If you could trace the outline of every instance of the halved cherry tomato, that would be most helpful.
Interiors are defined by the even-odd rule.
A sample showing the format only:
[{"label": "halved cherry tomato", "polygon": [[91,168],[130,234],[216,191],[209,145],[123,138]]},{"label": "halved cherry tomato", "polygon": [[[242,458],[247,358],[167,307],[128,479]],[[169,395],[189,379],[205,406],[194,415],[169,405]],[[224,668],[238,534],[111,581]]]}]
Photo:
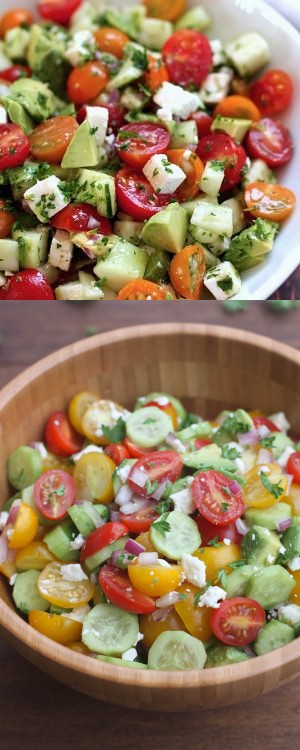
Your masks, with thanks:
[{"label": "halved cherry tomato", "polygon": [[204,164],[194,152],[188,149],[173,149],[166,152],[170,162],[179,166],[186,175],[186,179],[173,195],[180,202],[192,200],[199,192],[200,188],[199,186],[204,170]]},{"label": "halved cherry tomato", "polygon": [[243,537],[238,531],[234,522],[224,526],[221,525],[217,526],[206,519],[203,515],[199,514],[195,519],[201,536],[201,544],[206,547],[209,542],[217,538],[217,542],[221,542],[225,539],[229,539],[231,543],[238,545]]},{"label": "halved cherry tomato", "polygon": [[134,472],[137,470],[143,471],[150,483],[156,481],[160,483],[166,480],[174,482],[180,477],[183,465],[179,454],[177,454],[173,451],[168,450],[164,451],[155,451],[137,461],[135,465],[131,469],[128,480],[128,484],[133,491],[144,497],[147,497],[147,491],[146,486],[142,487],[135,483],[134,478]]},{"label": "halved cherry tomato", "polygon": [[265,474],[267,479],[272,485],[278,486],[283,491],[279,496],[281,500],[284,499],[288,485],[288,479],[283,473],[279,465],[270,463],[263,466],[256,466],[245,474],[246,485],[243,489],[245,505],[248,507],[265,508],[273,506],[279,499],[276,492],[272,493],[263,483],[261,473]]},{"label": "halved cherry tomato", "polygon": [[203,248],[199,245],[195,244],[186,247],[175,255],[171,262],[169,272],[171,281],[175,290],[182,298],[193,300],[200,300],[204,287],[204,278],[206,270],[204,252]]},{"label": "halved cherry tomato", "polygon": [[66,645],[71,650],[81,654],[89,656],[91,653],[87,646],[85,644],[80,641],[76,641]]},{"label": "halved cherry tomato", "polygon": [[62,457],[67,457],[79,451],[82,447],[83,443],[83,439],[74,429],[70,423],[66,413],[57,411],[55,412],[48,418],[45,429],[45,442],[50,451]]},{"label": "halved cherry tomato", "polygon": [[114,497],[114,493],[112,481],[112,475],[116,467],[115,462],[107,455],[97,452],[92,452],[82,455],[77,462],[74,470],[73,477],[76,487],[76,495],[78,500],[87,500],[91,502],[97,501],[106,504],[112,501]]},{"label": "halved cherry tomato", "polygon": [[169,0],[143,0],[143,4],[146,6],[147,10],[149,16],[159,18],[164,20],[173,21],[177,20],[184,12],[187,4],[187,0],[173,0],[172,4]]},{"label": "halved cherry tomato", "polygon": [[19,166],[25,161],[29,154],[30,150],[30,143],[28,137],[19,126],[12,123],[0,124],[0,171]]},{"label": "halved cherry tomato", "polygon": [[143,221],[150,218],[169,204],[169,196],[160,194],[156,194],[151,185],[142,172],[127,167],[118,172],[115,179],[116,185],[116,192],[117,202],[121,211],[131,216],[138,221]]},{"label": "halved cherry tomato", "polygon": [[125,445],[130,454],[130,457],[135,458],[140,458],[152,452],[152,450],[150,449],[143,448],[133,443],[130,439],[126,437],[124,441],[124,445]]},{"label": "halved cherry tomato", "polygon": [[[88,391],[84,391],[79,393],[74,396],[69,405],[68,410],[68,415],[71,423],[74,428],[79,434],[84,435],[82,428],[82,419],[88,407],[92,404],[98,401],[98,396],[93,393]],[[81,205],[87,205],[85,204],[78,204]],[[81,229],[80,231],[85,231]]]},{"label": "halved cherry tomato", "polygon": [[4,37],[7,32],[11,29],[24,25],[31,25],[33,22],[33,17],[32,13],[23,8],[16,8],[9,11],[2,16],[0,23],[0,36]]},{"label": "halved cherry tomato", "polygon": [[257,415],[258,416],[253,416],[253,420],[254,426],[257,430],[260,426],[265,426],[272,432],[278,432],[280,431],[273,421],[263,416]]},{"label": "halved cherry tomato", "polygon": [[206,135],[210,133],[213,120],[213,117],[207,113],[200,110],[190,115],[190,119],[195,121],[197,125],[198,135],[199,139]]},{"label": "halved cherry tomato", "polygon": [[284,502],[289,504],[291,508],[292,512],[292,516],[300,516],[300,483],[295,483],[293,482],[290,488],[289,495],[284,497],[283,500]]},{"label": "halved cherry tomato", "polygon": [[199,450],[204,447],[208,445],[212,444],[212,441],[202,438],[197,438],[194,443],[194,446],[195,450]]},{"label": "halved cherry tomato", "polygon": [[3,200],[0,200],[0,239],[4,239],[10,235],[13,224],[15,220],[15,216],[10,207],[7,201]]},{"label": "halved cherry tomato", "polygon": [[67,92],[69,99],[77,105],[83,104],[89,101],[98,95],[106,86],[109,80],[108,72],[106,68],[101,62],[94,61],[85,63],[82,67],[74,67],[67,80]]},{"label": "halved cherry tomato", "polygon": [[195,595],[199,593],[199,589],[188,582],[182,584],[178,590],[181,597],[179,601],[175,605],[175,610],[182,620],[188,632],[193,636],[203,641],[207,641],[212,635],[212,630],[210,624],[211,612],[212,612],[211,608],[205,607],[200,608],[195,605]]},{"label": "halved cherry tomato", "polygon": [[214,111],[214,116],[219,115],[223,117],[234,118],[241,118],[256,121],[260,120],[261,116],[260,110],[258,108],[251,99],[240,95],[231,95],[226,97],[218,103]]},{"label": "halved cherry tomato", "polygon": [[296,483],[300,483],[300,451],[295,451],[289,458],[287,464],[287,470],[288,474],[292,474]]},{"label": "halved cherry tomato", "polygon": [[111,54],[120,59],[123,57],[124,49],[126,45],[130,40],[128,36],[123,32],[115,28],[111,27],[103,27],[93,32],[96,42],[98,49],[104,52]]},{"label": "halved cherry tomato", "polygon": [[265,117],[251,127],[247,134],[244,142],[246,150],[249,156],[254,159],[262,159],[272,168],[276,168],[285,164],[291,160],[293,153],[293,144],[291,136],[288,130],[284,125],[269,118]]},{"label": "halved cherry tomato", "polygon": [[24,77],[31,77],[32,73],[31,69],[27,66],[16,64],[6,69],[1,71],[0,78],[9,82],[12,83]]},{"label": "halved cherry tomato", "polygon": [[64,25],[68,24],[69,21],[74,12],[78,9],[82,2],[82,0],[64,0],[62,3],[62,0],[39,0],[39,11],[42,17],[53,22]]},{"label": "halved cherry tomato", "polygon": [[167,69],[160,57],[159,58],[148,52],[147,57],[148,61],[148,65],[147,69],[144,74],[144,80],[146,85],[153,94],[165,81],[169,81],[169,77]]},{"label": "halved cherry tomato", "polygon": [[8,579],[10,579],[17,571],[17,569],[13,561],[5,560],[0,565],[0,572]]},{"label": "halved cherry tomato", "polygon": [[211,581],[212,584],[217,584],[219,580],[218,577],[220,570],[224,569],[226,574],[230,574],[232,570],[229,565],[231,563],[235,563],[241,559],[241,550],[239,545],[235,544],[226,545],[221,543],[217,546],[210,546],[202,547],[198,550],[193,555],[203,562],[204,562],[206,569],[206,574],[207,580]]},{"label": "halved cherry tomato", "polygon": [[253,83],[250,89],[250,96],[261,111],[263,115],[271,116],[285,110],[291,104],[294,89],[292,80],[288,74],[281,70],[269,70],[259,79]]},{"label": "halved cherry tomato", "polygon": [[245,192],[245,199],[246,205],[249,211],[253,216],[272,221],[280,222],[286,219],[292,211],[296,202],[296,197],[294,192],[283,186],[275,184],[259,181],[248,185]]},{"label": "halved cherry tomato", "polygon": [[164,615],[163,619],[155,622],[152,615],[141,615],[139,619],[139,628],[144,637],[143,640],[143,646],[148,650],[150,649],[154,642],[161,633],[172,630],[175,631],[179,630],[187,632],[183,622],[178,613],[173,610],[166,616]]},{"label": "halved cherry tomato", "polygon": [[242,171],[246,161],[246,154],[243,146],[239,145],[228,135],[220,133],[212,133],[200,139],[197,149],[198,154],[205,164],[209,161],[213,160],[217,160],[224,163],[225,174],[221,189],[221,193],[230,190],[241,182],[242,178]]},{"label": "halved cherry tomato", "polygon": [[121,301],[127,300],[154,300],[166,300],[166,294],[164,287],[147,280],[141,279],[137,279],[127,283],[119,293],[117,299]]},{"label": "halved cherry tomato", "polygon": [[178,426],[178,418],[177,413],[175,408],[171,402],[161,403],[160,403],[159,399],[157,400],[153,400],[148,402],[142,405],[144,406],[155,406],[166,413],[171,417],[173,424],[174,430],[177,430]]},{"label": "halved cherry tomato", "polygon": [[61,161],[78,127],[75,117],[58,115],[47,120],[36,127],[29,137],[32,155],[35,159],[52,163],[57,163]]},{"label": "halved cherry tomato", "polygon": [[82,579],[78,580],[69,580],[69,576],[64,577],[64,570],[66,566],[60,561],[48,564],[40,574],[38,581],[38,588],[41,595],[49,602],[59,607],[72,609],[85,605],[93,596],[95,592],[95,587],[84,573]]},{"label": "halved cherry tomato", "polygon": [[112,233],[112,228],[109,220],[99,214],[96,208],[87,203],[70,204],[53,216],[50,221],[51,226],[71,232],[86,232],[98,228],[101,234],[108,235]]},{"label": "halved cherry tomato", "polygon": [[218,609],[214,609],[211,616],[211,627],[214,634],[222,643],[238,647],[247,645],[254,641],[258,633],[264,625],[266,618],[265,612],[261,605],[256,601],[248,598],[240,597],[236,597],[223,601],[220,605]]},{"label": "halved cherry tomato", "polygon": [[137,590],[132,584],[127,573],[109,565],[105,565],[100,571],[99,576],[99,583],[106,597],[115,605],[129,612],[140,614],[151,614],[155,609],[155,600]]},{"label": "halved cherry tomato", "polygon": [[14,549],[18,549],[27,545],[33,540],[36,535],[38,527],[38,517],[34,510],[28,505],[22,502],[20,505],[16,519],[13,526],[13,531],[8,544],[9,548]]},{"label": "halved cherry tomato", "polygon": [[212,470],[198,473],[195,477],[191,487],[192,494],[195,505],[203,516],[212,523],[218,525],[227,525],[241,516],[244,510],[243,493],[241,488],[237,494],[233,494],[230,488],[231,480],[219,472]]},{"label": "halved cherry tomato", "polygon": [[295,581],[295,586],[291,594],[290,595],[290,602],[293,603],[298,604],[296,605],[300,606],[300,570],[291,572],[291,576],[292,575]]},{"label": "halved cherry tomato", "polygon": [[156,552],[155,548],[154,547],[151,542],[149,532],[142,532],[137,536],[135,541],[139,544],[140,544],[144,547],[146,552]]},{"label": "halved cherry tomato", "polygon": [[89,441],[99,445],[106,446],[110,444],[110,439],[104,435],[102,428],[105,426],[109,428],[113,428],[116,425],[118,417],[126,419],[128,412],[124,407],[110,400],[100,399],[90,404],[84,412],[82,418],[81,424],[83,434],[87,437]]},{"label": "halved cherry tomato", "polygon": [[8,300],[54,300],[54,295],[50,285],[49,285],[44,276],[40,271],[33,269],[28,269],[18,272],[11,277],[7,285],[5,298]]},{"label": "halved cherry tomato", "polygon": [[152,505],[136,513],[127,515],[120,513],[120,521],[127,525],[127,528],[132,532],[136,534],[140,534],[149,530],[152,524],[158,517],[158,513]]},{"label": "halved cherry tomato", "polygon": [[86,539],[81,549],[80,560],[82,564],[88,557],[90,557],[117,540],[128,534],[128,528],[123,523],[115,522],[109,522],[92,532]]},{"label": "halved cherry tomato", "polygon": [[120,444],[109,444],[105,449],[105,454],[109,456],[112,460],[117,467],[122,461],[123,461],[131,457],[129,452],[124,445]]},{"label": "halved cherry tomato", "polygon": [[163,567],[158,565],[150,566],[145,566],[137,564],[132,564],[128,566],[128,573],[131,583],[141,592],[150,596],[162,596],[175,590],[180,585],[183,572],[182,566],[178,565],[170,565],[170,567]]},{"label": "halved cherry tomato", "polygon": [[170,134],[166,129],[152,123],[142,122],[140,123],[131,123],[122,127],[118,134],[116,142],[116,148],[120,157],[125,163],[134,168],[143,168],[148,161],[153,155],[166,153],[170,140]]},{"label": "halved cherry tomato", "polygon": [[172,34],[167,41],[162,49],[162,53],[171,81],[182,86],[188,86],[192,85],[199,86],[206,78],[212,67],[213,61],[213,57],[211,47],[208,39],[203,33],[190,29],[180,29]]},{"label": "halved cherry tomato", "polygon": [[58,560],[51,552],[43,541],[33,541],[19,550],[16,556],[15,561],[16,566],[19,571],[24,571],[33,569],[42,571],[48,563]]},{"label": "halved cherry tomato", "polygon": [[50,520],[60,520],[66,516],[68,509],[74,502],[76,490],[74,482],[71,476],[62,470],[54,469],[46,472],[39,477],[34,486],[34,500],[37,508],[44,517]]},{"label": "halved cherry tomato", "polygon": [[82,623],[62,615],[57,615],[37,610],[31,610],[28,615],[29,624],[36,630],[57,643],[67,646],[75,640],[80,638],[82,629]]}]

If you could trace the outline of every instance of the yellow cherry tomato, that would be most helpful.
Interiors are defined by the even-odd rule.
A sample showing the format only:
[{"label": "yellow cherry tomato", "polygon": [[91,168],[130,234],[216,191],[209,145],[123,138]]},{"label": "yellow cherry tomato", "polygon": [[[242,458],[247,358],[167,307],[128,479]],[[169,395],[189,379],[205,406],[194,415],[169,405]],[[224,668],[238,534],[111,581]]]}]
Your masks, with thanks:
[{"label": "yellow cherry tomato", "polygon": [[99,445],[105,446],[109,444],[109,439],[103,435],[102,428],[103,425],[112,429],[116,424],[119,418],[126,418],[129,413],[124,407],[110,400],[98,400],[89,406],[85,412],[82,419],[82,429],[83,433],[90,441]]},{"label": "yellow cherry tomato", "polygon": [[41,541],[33,541],[18,552],[15,559],[15,563],[18,571],[24,571],[33,569],[42,571],[50,562],[58,560],[50,551],[45,543]]},{"label": "yellow cherry tomato", "polygon": [[[87,604],[89,600],[93,598],[95,591],[95,587],[86,576],[81,580],[68,580],[69,576],[64,577],[64,571],[66,564],[54,562],[47,565],[40,575],[38,581],[38,588],[41,595],[49,602],[59,607],[66,608],[76,608]],[[77,640],[75,637],[71,640]]]},{"label": "yellow cherry tomato", "polygon": [[9,540],[9,547],[13,549],[18,549],[27,545],[33,540],[37,532],[38,526],[38,517],[34,510],[28,505],[24,503],[21,503],[13,528],[13,532],[11,537]]},{"label": "yellow cherry tomato", "polygon": [[150,566],[143,566],[138,564],[136,565],[129,565],[128,570],[129,577],[133,586],[146,595],[160,597],[174,590],[180,585],[182,578],[183,570],[182,566],[173,565],[169,567],[163,567],[158,565]]},{"label": "yellow cherry tomato", "polygon": [[284,502],[290,505],[292,512],[292,516],[300,516],[300,485],[293,483],[290,488],[289,495],[284,497]]},{"label": "yellow cherry tomato", "polygon": [[220,546],[216,547],[205,547],[201,548],[194,553],[194,556],[203,561],[206,567],[206,578],[213,584],[217,583],[217,576],[220,569],[225,569],[225,572],[229,574],[232,570],[228,567],[228,563],[237,561],[237,560],[241,559],[241,554],[240,547],[235,544],[226,545],[220,543]]},{"label": "yellow cherry tomato", "polygon": [[5,561],[0,564],[0,571],[6,578],[10,579],[17,571],[16,565],[12,562],[8,561]]},{"label": "yellow cherry tomato", "polygon": [[68,644],[68,648],[83,655],[87,655],[87,656],[91,654],[91,652],[87,647],[85,644],[80,641],[79,641],[72,643]]},{"label": "yellow cherry tomato", "polygon": [[178,631],[178,630],[186,632],[186,629],[179,615],[174,610],[161,621],[154,621],[152,615],[141,615],[139,618],[139,629],[144,637],[142,643],[145,648],[149,650],[158,636],[165,631]]},{"label": "yellow cherry tomato", "polygon": [[62,615],[51,614],[37,610],[32,610],[28,613],[29,624],[38,631],[52,640],[62,645],[67,645],[80,639],[82,628],[82,623]]},{"label": "yellow cherry tomato", "polygon": [[74,396],[69,405],[68,412],[69,418],[71,423],[74,428],[79,434],[84,435],[82,428],[82,421],[83,417],[89,406],[98,401],[98,396],[88,391],[78,393],[76,396]]},{"label": "yellow cherry tomato", "polygon": [[114,498],[114,493],[112,481],[112,475],[116,467],[116,465],[108,455],[104,454],[90,452],[82,456],[77,462],[74,470],[73,477],[76,487],[76,496],[78,500],[86,500],[91,502],[96,501],[106,504],[110,503]]},{"label": "yellow cherry tomato", "polygon": [[210,623],[212,609],[205,606],[200,608],[195,603],[195,596],[199,591],[199,589],[185,581],[180,588],[179,592],[182,597],[179,602],[175,604],[175,609],[177,613],[181,618],[188,632],[193,636],[203,641],[208,640],[212,634]]},{"label": "yellow cherry tomato", "polygon": [[293,577],[295,581],[296,584],[290,596],[290,602],[291,602],[300,606],[300,571],[295,571],[293,572],[289,571]]},{"label": "yellow cherry tomato", "polygon": [[[244,477],[246,481],[246,484],[243,489],[243,493],[245,505],[249,507],[265,508],[273,506],[280,499],[277,497],[264,486],[261,475],[262,467],[254,466]],[[288,480],[278,465],[270,463],[264,465],[263,473],[267,476],[267,481],[274,485],[279,485],[283,491],[280,497],[282,500],[285,495],[288,485]]]},{"label": "yellow cherry tomato", "polygon": [[170,21],[174,21],[178,19],[184,12],[186,8],[187,4],[187,0],[173,0],[171,3],[170,0],[143,0],[144,5],[146,6],[147,10],[149,16],[158,18]]},{"label": "yellow cherry tomato", "polygon": [[69,459],[65,459],[48,452],[46,457],[42,459],[42,469],[43,473],[50,470],[55,469],[59,469],[64,471],[72,475],[74,470],[74,465],[70,463]]},{"label": "yellow cherry tomato", "polygon": [[150,535],[149,532],[142,532],[137,536],[135,540],[136,542],[144,547],[146,552],[156,552],[156,551],[150,539]]}]

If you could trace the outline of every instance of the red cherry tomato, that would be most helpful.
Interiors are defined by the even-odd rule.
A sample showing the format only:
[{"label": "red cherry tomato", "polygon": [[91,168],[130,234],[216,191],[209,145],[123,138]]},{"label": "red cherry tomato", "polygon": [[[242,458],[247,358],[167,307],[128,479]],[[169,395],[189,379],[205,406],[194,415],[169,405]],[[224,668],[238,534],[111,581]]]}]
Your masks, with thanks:
[{"label": "red cherry tomato", "polygon": [[153,522],[159,517],[157,512],[153,506],[148,507],[134,514],[127,515],[120,513],[120,521],[127,525],[129,531],[135,534],[138,534],[149,531],[150,528]]},{"label": "red cherry tomato", "polygon": [[19,126],[11,123],[0,125],[0,171],[22,165],[30,153],[30,144],[28,136],[25,134]]},{"label": "red cherry tomato", "polygon": [[195,450],[199,450],[204,447],[208,445],[212,444],[212,441],[205,439],[201,438],[197,438],[195,441],[194,446]]},{"label": "red cherry tomato", "polygon": [[125,163],[134,168],[143,168],[149,159],[156,154],[165,154],[170,142],[170,134],[163,127],[157,126],[151,123],[143,122],[141,123],[130,123],[130,125],[124,125],[119,131],[116,142],[116,146],[119,156]]},{"label": "red cherry tomato", "polygon": [[99,583],[106,597],[115,605],[129,612],[140,614],[149,614],[153,612],[155,608],[155,600],[137,590],[132,584],[127,573],[109,565],[105,565],[101,570],[99,574]]},{"label": "red cherry tomato", "polygon": [[201,111],[196,112],[191,114],[190,119],[195,121],[197,125],[198,135],[199,139],[206,135],[210,133],[213,120],[212,116],[205,112]]},{"label": "red cherry tomato", "polygon": [[293,82],[288,74],[281,70],[269,70],[259,79],[253,83],[250,89],[250,94],[251,98],[261,111],[262,115],[271,116],[281,112],[288,108],[291,103],[293,96]]},{"label": "red cherry tomato", "polygon": [[280,431],[276,425],[269,419],[265,417],[261,416],[255,416],[257,417],[253,417],[253,422],[256,429],[260,427],[261,426],[265,426],[272,432],[280,432]]},{"label": "red cherry tomato", "polygon": [[27,66],[22,65],[14,65],[9,67],[4,70],[2,70],[0,75],[1,79],[8,81],[12,83],[24,77],[31,77],[32,73],[31,69]]},{"label": "red cherry tomato", "polygon": [[288,474],[292,474],[294,477],[294,481],[299,484],[300,484],[300,451],[295,451],[289,458],[287,464],[287,470]]},{"label": "red cherry tomato", "polygon": [[70,204],[53,216],[50,221],[51,226],[71,232],[86,232],[94,229],[99,228],[101,234],[108,235],[112,233],[112,228],[109,220],[99,214],[96,208],[87,203]]},{"label": "red cherry tomato", "polygon": [[244,510],[243,494],[241,489],[237,494],[233,494],[229,487],[232,481],[219,472],[212,470],[204,472],[200,472],[196,475],[191,487],[192,494],[194,502],[200,513],[209,521],[213,524],[220,525],[227,525],[241,516]]},{"label": "red cherry tomato", "polygon": [[156,194],[151,185],[142,172],[136,171],[127,167],[119,171],[116,176],[116,196],[119,207],[123,212],[128,214],[138,221],[143,221],[150,218],[164,208],[169,204],[169,196]]},{"label": "red cherry tomato", "polygon": [[64,412],[56,411],[47,420],[45,431],[45,441],[47,446],[51,452],[62,457],[68,457],[81,450],[83,443],[83,437],[76,432],[69,421],[67,416]]},{"label": "red cherry tomato", "polygon": [[129,452],[125,446],[121,444],[111,444],[106,447],[104,452],[112,459],[117,466],[123,461],[132,457]]},{"label": "red cherry tomato", "polygon": [[39,11],[42,17],[53,22],[64,25],[68,24],[73,13],[78,9],[81,4],[82,0],[64,0],[62,3],[62,0],[39,0]]},{"label": "red cherry tomato", "polygon": [[26,269],[15,274],[10,278],[7,286],[6,297],[7,300],[54,300],[55,298],[52,289],[41,272],[34,269]]},{"label": "red cherry tomato", "polygon": [[138,446],[131,441],[130,442],[129,438],[125,438],[124,443],[130,455],[130,457],[135,458],[140,458],[151,453],[151,449],[142,448]]},{"label": "red cherry tomato", "polygon": [[213,60],[212,50],[207,37],[200,32],[190,29],[181,29],[172,34],[164,45],[162,52],[163,59],[166,65],[171,82],[183,86],[187,86],[191,85],[200,86],[205,79],[212,68]]},{"label": "red cherry tomato", "polygon": [[225,174],[221,188],[221,193],[230,190],[238,185],[241,181],[243,176],[242,171],[246,161],[246,154],[243,146],[239,145],[228,135],[220,133],[212,133],[201,138],[198,144],[197,153],[205,164],[209,161],[213,160],[217,160],[224,163]]},{"label": "red cherry tomato", "polygon": [[117,540],[128,534],[128,528],[122,523],[114,522],[110,522],[92,532],[86,539],[81,549],[80,560],[82,564],[87,558],[92,556]]},{"label": "red cherry tomato", "polygon": [[136,463],[131,469],[128,480],[128,484],[133,491],[144,497],[148,496],[146,486],[141,487],[140,485],[135,482],[134,477],[136,470],[142,471],[151,483],[156,481],[160,483],[166,480],[174,482],[180,477],[183,465],[180,456],[173,451],[168,450],[164,451],[157,451],[150,453],[139,460]]},{"label": "red cherry tomato", "polygon": [[253,124],[248,133],[244,141],[246,150],[249,156],[254,159],[262,159],[272,168],[280,167],[291,160],[293,152],[293,143],[290,133],[284,125],[266,117],[258,122]]},{"label": "red cherry tomato", "polygon": [[67,515],[68,508],[73,504],[75,498],[76,492],[75,484],[72,478],[68,473],[58,469],[54,469],[46,472],[39,477],[34,486],[34,500],[37,507],[41,514],[46,518],[50,520],[60,520]]},{"label": "red cherry tomato", "polygon": [[234,522],[224,526],[217,526],[209,521],[200,514],[195,518],[199,531],[201,535],[201,542],[202,546],[209,546],[209,542],[217,537],[219,541],[223,541],[225,537],[225,539],[229,539],[231,543],[238,545],[243,538],[241,534],[237,531],[236,526]]},{"label": "red cherry tomato", "polygon": [[264,625],[266,618],[265,611],[257,601],[242,597],[236,597],[223,601],[220,605],[218,609],[214,609],[211,616],[211,627],[214,634],[222,643],[238,647],[247,645],[254,641],[258,633]]}]

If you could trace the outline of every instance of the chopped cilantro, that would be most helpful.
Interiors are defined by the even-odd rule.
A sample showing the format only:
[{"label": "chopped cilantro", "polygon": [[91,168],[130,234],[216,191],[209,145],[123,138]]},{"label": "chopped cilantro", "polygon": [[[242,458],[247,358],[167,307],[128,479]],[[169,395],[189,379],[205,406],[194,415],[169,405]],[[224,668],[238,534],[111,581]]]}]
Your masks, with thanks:
[{"label": "chopped cilantro", "polygon": [[216,548],[221,546],[221,543],[219,541],[218,536],[215,536],[214,538],[210,540],[207,544],[211,547],[215,547]]},{"label": "chopped cilantro", "polygon": [[153,528],[164,537],[166,536],[166,535],[170,530],[171,529],[170,525],[166,519],[160,519],[152,524],[152,528]]},{"label": "chopped cilantro", "polygon": [[275,440],[275,436],[269,435],[271,436],[267,436],[259,441],[262,446],[269,449],[272,448]]},{"label": "chopped cilantro", "polygon": [[237,448],[224,444],[226,445],[221,446],[222,452],[222,457],[226,459],[233,460],[239,457],[240,456],[240,452]]},{"label": "chopped cilantro", "polygon": [[227,584],[228,577],[226,572],[224,568],[220,568],[218,572],[216,580],[218,581],[216,582],[220,582],[222,587],[225,587]]},{"label": "chopped cilantro", "polygon": [[230,504],[227,502],[222,502],[221,504],[222,512],[225,513],[227,512],[225,511],[227,511]]},{"label": "chopped cilantro", "polygon": [[262,484],[269,493],[272,494],[275,499],[279,499],[284,492],[284,489],[280,483],[279,481],[276,485],[276,483],[272,483],[269,479],[267,475],[267,474],[262,471],[261,470],[260,477]]},{"label": "chopped cilantro", "polygon": [[159,486],[159,482],[156,480],[155,480],[152,482],[148,479],[146,483],[146,492],[147,496],[153,494],[158,487]]},{"label": "chopped cilantro", "polygon": [[102,425],[102,432],[104,437],[107,437],[110,443],[117,443],[121,442],[125,439],[126,435],[126,424],[122,417],[119,417],[114,427],[110,429],[107,425]]}]

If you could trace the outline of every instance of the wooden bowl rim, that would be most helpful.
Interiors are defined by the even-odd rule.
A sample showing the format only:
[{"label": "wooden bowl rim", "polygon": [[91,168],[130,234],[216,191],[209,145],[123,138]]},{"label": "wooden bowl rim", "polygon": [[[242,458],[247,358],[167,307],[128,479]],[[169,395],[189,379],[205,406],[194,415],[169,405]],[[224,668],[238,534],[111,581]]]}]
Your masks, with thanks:
[{"label": "wooden bowl rim", "polygon": [[[175,672],[144,670],[136,670],[111,664],[80,654],[53,642],[36,631],[0,598],[0,624],[13,638],[20,640],[35,653],[67,669],[78,671],[88,677],[96,678],[108,683],[121,683],[139,688],[167,688],[173,690],[180,688],[189,690],[227,684],[230,686],[235,679],[240,683],[259,675],[279,671],[283,663],[290,666],[300,655],[300,642],[295,641],[268,654],[235,664],[212,669],[181,672]],[[52,369],[66,360],[106,345],[126,340],[164,335],[188,334],[198,337],[210,337],[244,343],[263,350],[274,351],[284,358],[293,362],[300,366],[300,352],[287,345],[267,337],[227,326],[204,324],[174,323],[166,323],[127,327],[107,332],[76,342],[54,352],[23,371],[0,391],[0,411],[20,391],[44,372]]]}]

